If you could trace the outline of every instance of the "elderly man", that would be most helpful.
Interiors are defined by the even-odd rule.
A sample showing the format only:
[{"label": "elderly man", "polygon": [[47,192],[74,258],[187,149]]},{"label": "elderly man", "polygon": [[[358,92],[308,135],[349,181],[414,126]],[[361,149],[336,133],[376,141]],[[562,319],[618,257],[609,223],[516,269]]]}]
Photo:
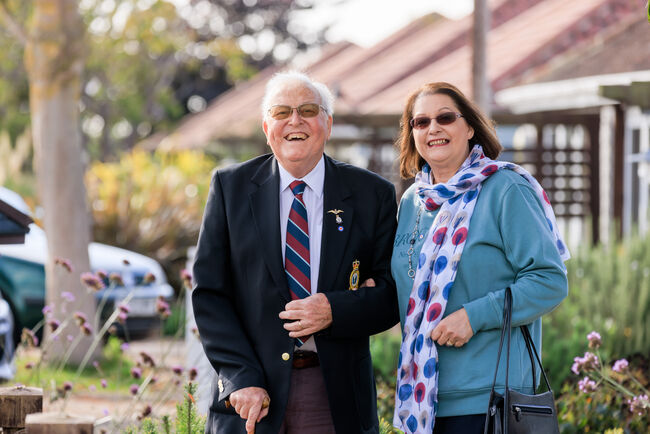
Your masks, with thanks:
[{"label": "elderly man", "polygon": [[[396,203],[393,185],[375,174],[331,159],[323,151],[331,132],[333,98],[327,87],[298,72],[279,73],[269,81],[263,103],[263,129],[272,153],[217,171],[214,175],[200,233],[194,268],[193,308],[204,349],[216,373],[216,385],[206,431],[214,433],[378,433],[375,386],[369,349],[369,336],[393,326],[399,319],[394,284],[390,276],[389,265],[396,222]],[[375,287],[360,287],[359,282],[373,277]]]}]

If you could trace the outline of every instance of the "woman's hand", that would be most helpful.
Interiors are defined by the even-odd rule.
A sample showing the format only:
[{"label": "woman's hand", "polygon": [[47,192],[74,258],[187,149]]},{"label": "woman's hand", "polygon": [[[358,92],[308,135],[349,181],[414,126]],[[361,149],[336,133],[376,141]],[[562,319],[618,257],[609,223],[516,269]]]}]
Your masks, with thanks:
[{"label": "woman's hand", "polygon": [[435,327],[431,333],[431,338],[440,345],[460,347],[467,343],[473,335],[473,331],[470,324],[468,316],[465,309],[461,308],[441,320],[439,324]]}]

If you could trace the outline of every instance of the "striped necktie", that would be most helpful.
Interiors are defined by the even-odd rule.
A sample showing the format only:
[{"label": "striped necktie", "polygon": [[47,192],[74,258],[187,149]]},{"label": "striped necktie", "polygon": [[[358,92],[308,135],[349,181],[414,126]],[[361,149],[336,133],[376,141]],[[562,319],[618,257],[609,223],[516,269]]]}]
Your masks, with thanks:
[{"label": "striped necktie", "polygon": [[[290,185],[294,198],[288,218],[286,236],[285,265],[285,269],[292,300],[301,299],[311,295],[310,270],[309,234],[308,227],[307,210],[303,199],[303,195],[306,184],[302,181],[295,180]],[[310,336],[305,336],[296,340],[296,345],[301,346]]]}]

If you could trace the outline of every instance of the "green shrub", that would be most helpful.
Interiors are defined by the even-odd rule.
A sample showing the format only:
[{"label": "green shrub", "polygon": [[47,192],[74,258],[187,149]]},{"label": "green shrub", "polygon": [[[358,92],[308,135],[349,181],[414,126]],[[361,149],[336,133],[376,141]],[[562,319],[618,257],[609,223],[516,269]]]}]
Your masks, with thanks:
[{"label": "green shrub", "polygon": [[585,335],[592,330],[599,330],[603,338],[601,353],[605,359],[616,359],[637,353],[650,354],[650,234],[642,237],[634,234],[624,239],[614,242],[610,245],[584,246],[573,252],[573,258],[567,262],[569,285],[569,295],[557,309],[543,318],[543,362],[550,375],[554,391],[558,392],[561,384],[570,374],[570,367],[574,356],[583,354],[586,349]]}]

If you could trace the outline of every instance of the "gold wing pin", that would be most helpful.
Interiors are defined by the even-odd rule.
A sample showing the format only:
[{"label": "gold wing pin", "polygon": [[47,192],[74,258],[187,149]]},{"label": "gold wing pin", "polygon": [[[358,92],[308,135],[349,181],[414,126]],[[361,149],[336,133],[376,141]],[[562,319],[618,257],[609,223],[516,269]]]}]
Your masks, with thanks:
[{"label": "gold wing pin", "polygon": [[336,218],[335,220],[337,224],[341,224],[342,222],[342,220],[339,214],[344,212],[343,210],[335,209],[331,210],[329,210],[326,212],[334,214]]}]

